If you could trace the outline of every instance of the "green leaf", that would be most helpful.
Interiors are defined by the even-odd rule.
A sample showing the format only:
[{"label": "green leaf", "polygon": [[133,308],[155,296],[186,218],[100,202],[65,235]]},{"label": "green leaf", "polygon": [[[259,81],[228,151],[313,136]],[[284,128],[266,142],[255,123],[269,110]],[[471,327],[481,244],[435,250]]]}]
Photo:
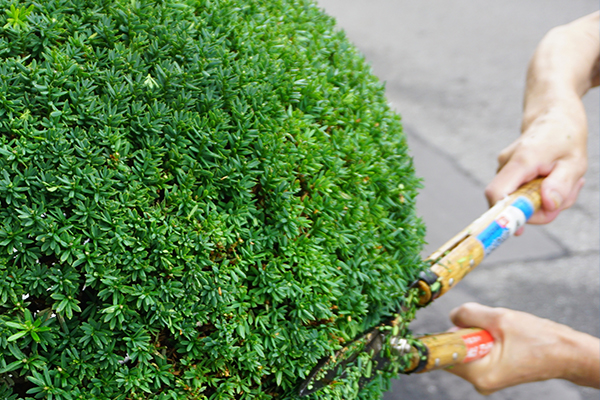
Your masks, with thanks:
[{"label": "green leaf", "polygon": [[41,340],[38,334],[34,331],[30,331],[31,336],[36,343],[40,343]]},{"label": "green leaf", "polygon": [[20,359],[9,364],[5,367],[0,369],[0,373],[6,373],[18,369],[23,363]]},{"label": "green leaf", "polygon": [[26,377],[29,381],[42,388],[46,386],[47,385],[45,381],[44,383],[43,377],[39,374],[35,373],[35,376],[28,376]]},{"label": "green leaf", "polygon": [[28,331],[22,331],[20,332],[19,332],[10,336],[7,340],[9,342],[15,341],[16,340],[22,337],[27,335],[28,333]]},{"label": "green leaf", "polygon": [[25,308],[24,311],[24,315],[26,322],[31,323],[33,323],[33,316],[31,312],[30,312],[28,308]]},{"label": "green leaf", "polygon": [[14,344],[9,344],[8,347],[11,353],[14,357],[18,359],[22,359],[25,358],[25,354]]},{"label": "green leaf", "polygon": [[367,378],[370,378],[372,373],[373,363],[373,362],[370,358],[369,361],[367,363],[365,372],[364,376]]},{"label": "green leaf", "polygon": [[12,322],[13,321],[5,321],[4,323],[8,326],[12,328],[19,329],[26,329],[26,327],[24,324]]}]

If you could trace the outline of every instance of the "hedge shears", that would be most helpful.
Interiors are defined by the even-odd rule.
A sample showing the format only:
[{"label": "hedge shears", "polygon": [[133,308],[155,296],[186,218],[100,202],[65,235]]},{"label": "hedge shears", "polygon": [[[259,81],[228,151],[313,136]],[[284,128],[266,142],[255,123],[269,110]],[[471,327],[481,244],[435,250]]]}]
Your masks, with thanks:
[{"label": "hedge shears", "polygon": [[[323,357],[300,386],[299,395],[304,396],[314,393],[346,376],[349,368],[360,359],[368,358],[366,372],[359,380],[360,388],[377,376],[377,371],[385,370],[397,357],[403,357],[405,366],[400,372],[405,374],[425,372],[479,359],[489,353],[493,346],[493,339],[490,333],[480,328],[471,328],[417,337],[411,340],[405,338],[407,331],[406,322],[399,315],[371,329],[346,345],[332,356]],[[434,252],[426,260],[429,266],[410,287],[418,290],[408,290],[405,303],[416,302],[418,307],[424,307],[447,292],[483,261],[485,257],[519,229],[541,206],[540,186],[543,179],[539,178],[523,185],[515,192],[499,202]]]}]

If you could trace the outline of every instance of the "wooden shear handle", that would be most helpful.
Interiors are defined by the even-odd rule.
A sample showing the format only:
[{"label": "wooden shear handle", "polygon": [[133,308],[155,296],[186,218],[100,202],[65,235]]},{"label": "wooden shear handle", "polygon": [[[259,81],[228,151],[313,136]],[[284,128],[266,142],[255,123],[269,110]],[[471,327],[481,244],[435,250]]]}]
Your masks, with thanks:
[{"label": "wooden shear handle", "polygon": [[419,305],[424,306],[445,293],[468,274],[472,270],[494,249],[510,236],[528,220],[541,206],[541,198],[540,189],[543,178],[539,178],[525,184],[512,194],[499,202],[433,253],[427,259],[431,265],[430,269],[422,273],[416,284],[420,289]]},{"label": "wooden shear handle", "polygon": [[[409,366],[405,369],[404,373],[415,373],[426,372],[431,370],[445,368],[457,364],[470,362],[483,357],[489,353],[493,347],[494,341],[490,333],[485,330],[478,328],[468,328],[452,332],[447,332],[423,336],[417,338],[421,343],[410,349],[411,357]],[[397,348],[401,352],[405,349]]]}]

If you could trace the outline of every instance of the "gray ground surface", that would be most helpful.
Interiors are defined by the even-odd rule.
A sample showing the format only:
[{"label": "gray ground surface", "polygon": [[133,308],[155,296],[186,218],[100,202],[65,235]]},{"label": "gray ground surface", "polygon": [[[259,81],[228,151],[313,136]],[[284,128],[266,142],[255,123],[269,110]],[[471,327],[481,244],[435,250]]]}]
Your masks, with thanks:
[{"label": "gray ground surface", "polygon": [[[551,27],[567,22],[598,9],[598,2],[589,0],[545,0],[486,2],[459,0],[318,0],[319,4],[338,20],[339,25],[362,51],[379,77],[386,82],[388,98],[402,116],[418,174],[424,178],[425,187],[419,198],[419,212],[427,224],[429,245],[425,253],[432,251],[487,209],[482,190],[495,174],[497,154],[518,136],[526,65],[537,43]],[[585,98],[590,128],[589,154],[590,164],[586,184],[576,205],[548,226],[528,227],[524,235],[510,240],[501,247],[464,281],[438,302],[420,312],[411,326],[417,332],[445,331],[450,325],[447,315],[452,308],[467,301],[522,310],[563,323],[600,337],[599,218],[599,93],[595,88]],[[445,372],[433,372],[423,375],[400,377],[383,399],[467,400],[484,398],[465,382]],[[488,400],[536,400],[598,400],[599,391],[581,388],[562,381],[549,381],[524,385],[493,394]]]}]

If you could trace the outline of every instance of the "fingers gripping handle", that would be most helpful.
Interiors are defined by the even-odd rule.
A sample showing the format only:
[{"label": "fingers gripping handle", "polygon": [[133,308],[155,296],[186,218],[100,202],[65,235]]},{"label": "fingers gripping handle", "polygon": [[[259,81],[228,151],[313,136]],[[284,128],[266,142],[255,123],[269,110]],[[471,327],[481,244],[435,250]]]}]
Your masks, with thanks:
[{"label": "fingers gripping handle", "polygon": [[479,218],[433,253],[427,260],[432,264],[429,271],[423,273],[417,285],[421,290],[419,304],[423,306],[445,293],[468,274],[472,270],[492,251],[518,230],[541,206],[541,200],[540,189],[543,179],[539,178],[525,184],[512,194],[496,204]]},{"label": "fingers gripping handle", "polygon": [[458,364],[465,363],[479,359],[486,355],[491,351],[494,342],[492,337],[487,331],[477,328],[469,328],[456,331],[423,336],[418,338],[420,344],[410,349],[411,354],[410,365],[405,369],[404,373],[415,373],[426,372],[431,370],[444,368]]}]

